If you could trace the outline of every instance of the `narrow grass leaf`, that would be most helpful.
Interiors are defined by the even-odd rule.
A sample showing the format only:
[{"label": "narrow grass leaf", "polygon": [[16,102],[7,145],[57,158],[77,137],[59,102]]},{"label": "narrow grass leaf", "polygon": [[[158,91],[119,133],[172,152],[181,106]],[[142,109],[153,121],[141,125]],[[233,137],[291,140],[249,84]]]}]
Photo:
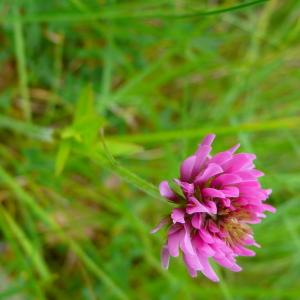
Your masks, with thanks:
[{"label": "narrow grass leaf", "polygon": [[21,134],[30,138],[31,138],[47,142],[51,142],[53,141],[54,131],[52,128],[48,128],[39,126],[31,123],[29,123],[2,115],[0,115],[0,128],[6,129],[15,132],[13,133]]},{"label": "narrow grass leaf", "polygon": [[24,202],[31,210],[34,214],[38,217],[53,230],[55,230],[70,247],[74,252],[82,261],[91,272],[98,278],[105,283],[105,284],[118,299],[124,300],[128,300],[128,297],[122,289],[118,287],[110,277],[87,255],[81,247],[68,236],[64,233],[60,226],[50,217],[48,213],[44,211],[34,199],[18,185],[14,179],[2,168],[0,166],[0,180],[12,190],[20,201]]},{"label": "narrow grass leaf", "polygon": [[[167,11],[163,11],[159,8],[154,11],[149,10],[145,9],[141,10],[134,10],[133,8],[131,12],[112,10],[102,10],[102,12],[85,13],[63,12],[65,13],[56,12],[45,14],[36,14],[28,15],[24,16],[22,21],[27,23],[46,22],[88,22],[96,20],[128,19],[150,19],[167,18],[174,19],[191,18],[195,18],[211,16],[225,13],[229,13],[235,11],[244,9],[249,7],[259,5],[270,0],[254,0],[256,1],[251,1],[232,6],[209,10],[207,11],[200,11],[186,12],[176,13]],[[2,18],[2,22],[9,23],[11,19],[7,18]]]},{"label": "narrow grass leaf", "polygon": [[258,121],[255,123],[244,123],[236,125],[226,126],[205,127],[201,128],[188,129],[180,130],[182,129],[151,133],[128,135],[121,135],[112,137],[108,137],[108,141],[112,140],[123,141],[138,143],[155,143],[164,141],[168,141],[182,139],[183,137],[187,139],[192,138],[198,138],[206,134],[213,132],[220,135],[224,135],[235,134],[241,131],[246,132],[251,132],[272,131],[280,129],[297,129],[300,124],[300,117],[290,117],[292,118],[279,119],[264,121]]},{"label": "narrow grass leaf", "polygon": [[51,276],[47,266],[40,254],[34,247],[26,236],[25,234],[14,220],[5,210],[5,209],[0,207],[0,213],[1,217],[6,223],[10,229],[12,233],[19,242],[24,251],[29,259],[30,259],[35,266],[42,279],[46,282],[49,281]]},{"label": "narrow grass leaf", "polygon": [[23,108],[25,119],[29,121],[31,120],[31,108],[29,96],[28,83],[28,77],[26,67],[26,59],[24,42],[23,31],[23,25],[20,14],[18,5],[14,5],[14,32],[15,52],[17,64],[19,80],[20,91],[22,108]]}]

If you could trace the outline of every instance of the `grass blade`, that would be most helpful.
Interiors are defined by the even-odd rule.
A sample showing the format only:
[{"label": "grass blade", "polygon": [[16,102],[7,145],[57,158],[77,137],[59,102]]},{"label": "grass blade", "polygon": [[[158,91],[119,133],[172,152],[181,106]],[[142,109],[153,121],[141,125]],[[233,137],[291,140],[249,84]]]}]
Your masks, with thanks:
[{"label": "grass blade", "polygon": [[47,128],[36,125],[22,121],[18,120],[2,115],[0,115],[0,128],[8,129],[20,134],[27,136],[31,138],[36,139],[43,141],[49,142],[53,141],[53,138],[54,130],[50,128]]},{"label": "grass blade", "polygon": [[213,132],[220,135],[224,135],[233,134],[237,133],[241,131],[246,132],[250,132],[271,131],[281,129],[297,129],[300,124],[300,117],[292,117],[289,118],[257,122],[255,123],[247,123],[229,126],[215,127],[209,127],[179,130],[168,131],[152,133],[143,134],[127,135],[121,135],[114,137],[109,137],[108,140],[112,140],[132,142],[137,143],[154,143],[166,141],[170,141],[184,138],[188,139],[193,138],[198,138],[206,134]]},{"label": "grass blade", "polygon": [[51,276],[49,271],[48,270],[47,266],[40,255],[36,250],[19,226],[18,226],[14,220],[6,211],[6,210],[0,207],[0,213],[1,217],[6,224],[10,229],[13,234],[20,244],[27,256],[32,262],[35,266],[38,272],[43,279],[43,280],[47,281],[49,280]]},{"label": "grass blade", "polygon": [[[23,21],[27,23],[48,22],[88,22],[97,20],[132,19],[161,19],[165,18],[172,19],[178,19],[195,18],[211,16],[235,11],[244,9],[250,7],[265,3],[270,0],[257,0],[243,3],[233,6],[210,10],[206,11],[202,11],[181,13],[171,13],[167,11],[158,12],[154,11],[147,11],[147,9],[133,9],[129,12],[127,12],[116,10],[108,11],[110,10],[102,10],[101,12],[81,13],[68,12],[31,15],[24,16]],[[7,18],[3,18],[1,23],[9,23],[10,20]]]},{"label": "grass blade", "polygon": [[18,199],[28,206],[34,214],[38,217],[53,230],[55,230],[70,247],[74,252],[82,261],[91,272],[105,284],[118,299],[125,300],[129,299],[122,289],[119,288],[113,281],[84,251],[80,246],[64,233],[60,227],[38,204],[30,195],[19,186],[16,182],[4,169],[0,167],[0,178],[6,186],[7,186],[14,192]]},{"label": "grass blade", "polygon": [[25,120],[30,121],[31,119],[31,109],[29,96],[28,83],[28,79],[26,67],[26,59],[24,43],[23,30],[23,25],[19,11],[19,7],[16,4],[14,7],[14,30],[15,52],[16,58],[18,71],[19,81],[19,85],[21,98],[21,102],[24,114]]}]

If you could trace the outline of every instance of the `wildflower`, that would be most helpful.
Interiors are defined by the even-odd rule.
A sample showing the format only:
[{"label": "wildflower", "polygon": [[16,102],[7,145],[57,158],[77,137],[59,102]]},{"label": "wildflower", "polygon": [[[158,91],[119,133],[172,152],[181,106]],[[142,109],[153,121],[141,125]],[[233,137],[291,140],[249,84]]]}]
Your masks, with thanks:
[{"label": "wildflower", "polygon": [[226,151],[210,156],[211,145],[216,135],[210,134],[205,137],[195,153],[183,161],[180,168],[180,179],[173,179],[180,192],[173,191],[167,181],[161,182],[159,187],[161,195],[176,206],[168,217],[164,218],[157,227],[153,229],[152,233],[156,232],[165,225],[169,226],[166,244],[163,246],[161,255],[163,268],[168,268],[170,256],[177,257],[181,249],[185,264],[191,276],[196,277],[199,271],[213,281],[220,281],[210,264],[209,258],[213,260],[220,265],[236,273],[242,269],[236,262],[236,256],[254,256],[255,252],[246,247],[251,246],[261,247],[255,242],[250,224],[260,223],[262,218],[266,217],[265,211],[275,212],[275,208],[263,202],[271,195],[271,189],[262,189],[258,179],[264,174],[256,169],[253,162],[256,156],[249,153],[235,153],[239,145],[233,147]]}]

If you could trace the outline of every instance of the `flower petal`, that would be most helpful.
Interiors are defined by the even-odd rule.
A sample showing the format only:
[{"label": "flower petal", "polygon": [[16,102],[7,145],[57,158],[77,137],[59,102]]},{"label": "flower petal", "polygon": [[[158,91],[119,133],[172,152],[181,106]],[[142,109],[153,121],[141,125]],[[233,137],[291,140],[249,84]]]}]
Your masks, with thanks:
[{"label": "flower petal", "polygon": [[174,182],[179,186],[180,186],[181,189],[185,196],[188,197],[192,196],[194,193],[194,184],[192,183],[184,182],[177,179],[174,179]]},{"label": "flower petal", "polygon": [[227,198],[223,198],[222,200],[221,198],[221,202],[223,206],[227,208],[231,206],[231,200]]},{"label": "flower petal", "polygon": [[161,254],[161,258],[162,266],[164,269],[168,269],[169,265],[170,254],[167,246],[165,245],[162,249]]},{"label": "flower petal", "polygon": [[150,231],[150,233],[154,234],[155,233],[159,231],[163,226],[170,223],[170,218],[168,217],[164,217],[166,218],[163,218],[157,226]]},{"label": "flower petal", "polygon": [[174,208],[171,214],[171,217],[173,221],[173,223],[185,223],[185,218],[184,220],[185,213],[183,209],[178,208]]},{"label": "flower petal", "polygon": [[272,213],[275,213],[276,212],[276,208],[275,208],[272,206],[268,204],[262,204],[264,210],[268,211]]},{"label": "flower petal", "polygon": [[198,175],[195,179],[195,183],[199,184],[200,183],[207,181],[210,178],[214,176],[223,172],[223,170],[219,165],[214,163],[210,163],[202,173]]},{"label": "flower petal", "polygon": [[230,173],[238,171],[252,168],[252,161],[257,157],[253,154],[247,153],[239,153],[234,155],[233,156],[229,161],[228,161],[222,165],[224,171]]},{"label": "flower petal", "polygon": [[233,154],[240,146],[240,144],[236,144],[236,145],[229,149],[228,151]]},{"label": "flower petal", "polygon": [[215,134],[208,134],[208,135],[204,137],[201,143],[201,146],[208,145],[206,146],[210,146],[213,142],[216,136]]},{"label": "flower petal", "polygon": [[193,155],[184,160],[182,164],[181,163],[180,172],[180,179],[183,181],[187,182],[190,180],[192,173],[192,171],[194,167],[196,161],[196,157],[197,156]]},{"label": "flower petal", "polygon": [[212,188],[206,188],[202,189],[202,195],[203,197],[220,198],[225,198],[225,196],[223,192],[219,190]]},{"label": "flower petal", "polygon": [[240,245],[236,245],[238,246],[234,246],[233,249],[235,253],[241,256],[255,256],[256,254],[255,252]]},{"label": "flower petal", "polygon": [[183,257],[184,262],[186,266],[191,277],[193,277],[193,278],[197,276],[197,269],[192,266],[194,266],[195,256],[191,256],[187,254],[184,254]]},{"label": "flower petal", "polygon": [[219,280],[218,276],[216,274],[212,268],[209,262],[207,257],[205,257],[199,256],[198,258],[203,268],[202,272],[206,277],[215,282],[218,282]]},{"label": "flower petal", "polygon": [[210,231],[214,233],[218,233],[220,230],[218,226],[216,224],[211,218],[208,222],[208,227]]},{"label": "flower petal", "polygon": [[168,235],[168,239],[167,244],[168,250],[171,256],[176,257],[179,255],[179,248],[181,241],[184,237],[184,230],[182,229]]},{"label": "flower petal", "polygon": [[199,246],[198,251],[199,255],[208,257],[212,257],[215,253],[215,252],[211,246],[209,244],[202,242],[203,243]]},{"label": "flower petal", "polygon": [[185,253],[183,255],[185,264],[190,268],[196,270],[200,270],[202,267],[198,259],[197,255],[194,254],[194,255],[189,254]]},{"label": "flower petal", "polygon": [[205,205],[208,209],[210,214],[217,214],[217,206],[215,202],[213,201],[206,201]]},{"label": "flower petal", "polygon": [[244,181],[250,181],[257,180],[257,178],[263,176],[264,174],[264,173],[255,169],[250,169],[252,170],[241,170],[237,172],[233,173],[236,175],[240,177]]},{"label": "flower petal", "polygon": [[201,228],[202,220],[201,213],[195,213],[192,217],[191,222],[192,226],[197,229],[200,229]]},{"label": "flower petal", "polygon": [[192,179],[193,178],[198,175],[202,168],[204,163],[207,159],[207,157],[211,150],[211,147],[206,145],[201,145],[196,152],[196,159],[191,175]]},{"label": "flower petal", "polygon": [[232,158],[232,153],[228,151],[224,151],[224,152],[217,153],[217,154],[213,156],[210,160],[210,163],[215,163],[221,165],[227,161]]},{"label": "flower petal", "polygon": [[209,209],[198,201],[195,197],[190,197],[187,206],[186,211],[188,214],[192,214],[196,213],[203,212],[209,213]]},{"label": "flower petal", "polygon": [[239,188],[232,186],[226,186],[226,188],[225,186],[223,190],[222,188],[222,191],[226,197],[230,198],[234,197],[238,197],[239,195]]},{"label": "flower petal", "polygon": [[203,241],[207,243],[212,244],[214,241],[213,237],[204,229],[199,229],[199,235],[202,239]]},{"label": "flower petal", "polygon": [[238,183],[242,181],[242,180],[238,175],[229,173],[225,173],[218,176],[212,181],[212,186],[224,186]]},{"label": "flower petal", "polygon": [[191,240],[190,230],[189,226],[187,226],[186,224],[184,225],[185,229],[184,237],[181,241],[181,248],[184,253],[194,255],[195,253]]},{"label": "flower petal", "polygon": [[179,201],[179,195],[176,194],[170,187],[168,182],[166,181],[162,181],[159,186],[159,190],[161,195],[162,196],[169,200],[176,202]]},{"label": "flower petal", "polygon": [[238,272],[242,270],[242,268],[236,264],[237,263],[231,261],[227,258],[226,257],[220,258],[214,258],[216,257],[212,258],[219,264],[224,267],[229,269],[234,272]]}]

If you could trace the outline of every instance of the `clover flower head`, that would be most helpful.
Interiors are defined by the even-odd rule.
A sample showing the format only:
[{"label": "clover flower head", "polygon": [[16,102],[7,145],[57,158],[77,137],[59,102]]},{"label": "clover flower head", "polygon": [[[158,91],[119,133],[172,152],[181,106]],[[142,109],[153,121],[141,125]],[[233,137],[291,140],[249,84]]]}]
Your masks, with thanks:
[{"label": "clover flower head", "polygon": [[161,255],[163,268],[168,268],[170,257],[178,257],[181,249],[184,262],[191,276],[196,277],[199,271],[213,281],[219,281],[218,277],[211,266],[209,260],[213,260],[220,265],[236,273],[242,269],[236,262],[236,256],[254,256],[255,252],[246,247],[251,246],[261,247],[255,242],[250,224],[260,223],[262,218],[266,217],[265,211],[275,212],[275,208],[265,202],[271,193],[271,189],[263,189],[257,179],[264,174],[255,168],[254,162],[256,155],[249,153],[235,153],[239,145],[233,147],[226,151],[210,156],[211,145],[215,137],[215,134],[209,134],[203,140],[194,154],[185,159],[182,163],[180,169],[180,179],[174,179],[175,184],[179,187],[180,192],[176,192],[172,189],[167,181],[162,181],[159,187],[161,195],[177,206],[172,210],[170,215],[163,219],[151,233],[156,232],[165,225],[168,225],[167,243],[163,246]]}]

